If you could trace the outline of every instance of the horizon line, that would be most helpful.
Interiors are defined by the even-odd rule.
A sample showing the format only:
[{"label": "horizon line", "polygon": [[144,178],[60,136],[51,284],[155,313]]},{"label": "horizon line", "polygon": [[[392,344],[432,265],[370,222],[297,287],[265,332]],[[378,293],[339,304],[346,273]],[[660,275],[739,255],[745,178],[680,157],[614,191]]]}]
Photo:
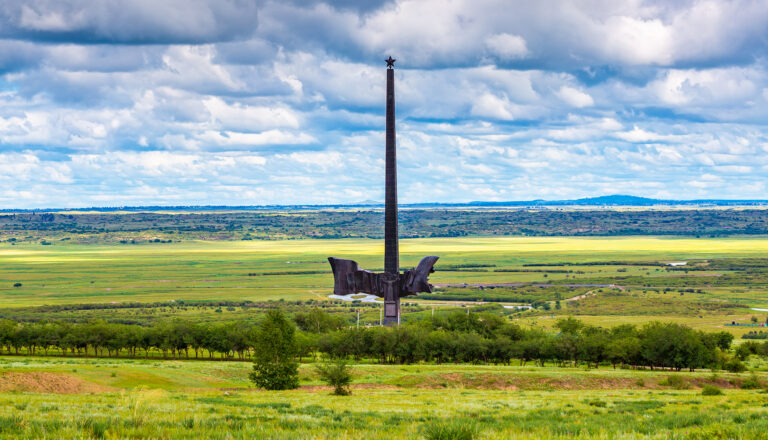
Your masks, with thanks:
[{"label": "horizon line", "polygon": [[[489,206],[501,207],[506,206],[567,206],[571,205],[592,206],[632,206],[718,204],[729,206],[748,205],[768,205],[768,199],[659,199],[627,195],[606,195],[574,199],[560,199],[548,200],[544,199],[522,200],[493,201],[445,202],[426,202],[400,203],[400,207],[420,207],[433,206],[456,207]],[[328,203],[323,204],[309,203],[244,205],[137,205],[101,206],[58,208],[10,208],[0,209],[0,213],[9,213],[20,212],[24,213],[47,212],[104,211],[139,210],[191,210],[195,209],[216,210],[232,209],[237,210],[288,208],[309,208],[365,207],[367,208],[384,207],[384,202],[373,202],[364,201],[360,202],[334,204]],[[633,205],[632,201],[642,203]]]}]

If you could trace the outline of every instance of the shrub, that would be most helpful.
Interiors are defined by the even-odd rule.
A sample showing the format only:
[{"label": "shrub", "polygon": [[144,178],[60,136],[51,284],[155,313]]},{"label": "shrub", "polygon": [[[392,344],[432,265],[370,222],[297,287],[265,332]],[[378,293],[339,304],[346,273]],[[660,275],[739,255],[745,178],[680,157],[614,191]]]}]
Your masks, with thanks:
[{"label": "shrub", "polygon": [[13,284],[13,287],[18,288],[18,287],[22,287],[22,283],[18,282],[17,282]]},{"label": "shrub", "polygon": [[705,396],[711,396],[724,395],[723,390],[715,386],[709,385],[704,385],[701,394]]},{"label": "shrub", "polygon": [[751,344],[744,343],[746,344],[739,345],[734,351],[735,357],[742,361],[747,360],[752,353],[752,348]]},{"label": "shrub", "polygon": [[734,357],[727,361],[724,365],[724,369],[728,370],[729,372],[738,373],[746,371],[746,366],[739,359]]},{"label": "shrub", "polygon": [[351,372],[349,367],[343,359],[341,359],[334,362],[330,362],[318,365],[315,368],[322,381],[334,387],[333,395],[345,396],[351,394],[349,388],[352,378]]},{"label": "shrub", "polygon": [[690,388],[690,384],[687,383],[682,377],[678,376],[669,376],[663,380],[659,382],[659,385],[664,386],[668,386],[679,390],[688,389]]},{"label": "shrub", "polygon": [[473,440],[477,435],[477,428],[474,424],[458,421],[451,421],[449,422],[436,422],[426,425],[424,429],[424,437],[428,440]]},{"label": "shrub", "polygon": [[761,385],[757,377],[753,372],[750,377],[746,379],[741,382],[740,387],[742,389],[760,389]]}]

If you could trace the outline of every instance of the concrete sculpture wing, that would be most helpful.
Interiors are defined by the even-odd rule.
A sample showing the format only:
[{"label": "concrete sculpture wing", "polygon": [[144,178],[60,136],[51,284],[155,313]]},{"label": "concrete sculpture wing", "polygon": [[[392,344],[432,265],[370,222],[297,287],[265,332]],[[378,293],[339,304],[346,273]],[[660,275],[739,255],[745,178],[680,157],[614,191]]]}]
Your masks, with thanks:
[{"label": "concrete sculpture wing", "polygon": [[355,261],[328,257],[334,276],[334,294],[339,295],[346,295],[356,293],[367,293],[379,296],[383,296],[378,274],[365,270],[360,270],[358,265]]},{"label": "concrete sculpture wing", "polygon": [[429,284],[428,279],[429,274],[435,272],[433,267],[439,257],[435,256],[429,256],[423,258],[415,269],[409,270],[404,274],[404,281],[401,296],[415,295],[418,293],[432,293],[432,285]]},{"label": "concrete sculpture wing", "polygon": [[356,293],[355,290],[353,274],[358,270],[358,265],[355,261],[342,259],[338,259],[330,256],[328,259],[334,275],[334,294],[339,295],[346,295],[352,293]]}]

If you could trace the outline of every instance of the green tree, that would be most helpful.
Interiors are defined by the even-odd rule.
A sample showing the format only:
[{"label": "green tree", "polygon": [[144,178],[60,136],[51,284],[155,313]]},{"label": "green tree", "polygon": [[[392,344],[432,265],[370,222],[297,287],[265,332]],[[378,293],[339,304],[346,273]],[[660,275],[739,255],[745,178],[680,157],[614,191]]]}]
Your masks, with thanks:
[{"label": "green tree", "polygon": [[295,338],[295,326],[287,319],[281,310],[270,310],[256,333],[254,360],[253,370],[250,374],[250,379],[258,386],[270,390],[280,390],[298,388],[298,363],[294,360],[299,348]]},{"label": "green tree", "polygon": [[333,362],[329,362],[317,365],[315,368],[322,381],[334,387],[333,395],[345,396],[350,394],[349,385],[351,383],[352,377],[350,369],[345,360],[340,358]]},{"label": "green tree", "polygon": [[316,333],[322,333],[334,330],[338,330],[345,327],[344,317],[332,315],[318,308],[313,308],[308,312],[297,312],[293,318],[300,329],[306,331]]}]

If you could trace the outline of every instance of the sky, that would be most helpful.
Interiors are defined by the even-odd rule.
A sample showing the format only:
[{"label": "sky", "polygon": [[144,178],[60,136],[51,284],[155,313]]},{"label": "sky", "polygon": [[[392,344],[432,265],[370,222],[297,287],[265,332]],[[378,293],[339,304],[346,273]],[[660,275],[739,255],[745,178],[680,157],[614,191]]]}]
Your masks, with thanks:
[{"label": "sky", "polygon": [[515,1],[477,0],[319,1],[313,0],[0,0],[0,208],[71,208],[96,206],[185,205],[339,204],[383,200],[386,57],[395,57],[399,190],[400,203],[568,199],[615,194],[681,199],[765,199],[768,164],[768,7],[766,0],[624,0]]}]

